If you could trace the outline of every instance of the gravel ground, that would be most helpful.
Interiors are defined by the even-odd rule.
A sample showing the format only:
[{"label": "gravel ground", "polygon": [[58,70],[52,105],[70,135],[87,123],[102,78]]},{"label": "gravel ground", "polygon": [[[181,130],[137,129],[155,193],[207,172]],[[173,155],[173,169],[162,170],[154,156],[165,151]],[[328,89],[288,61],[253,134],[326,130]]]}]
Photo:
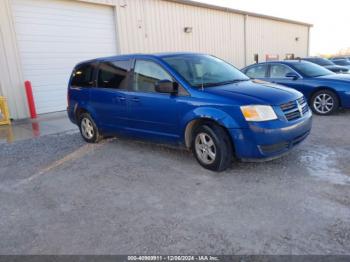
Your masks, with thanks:
[{"label": "gravel ground", "polygon": [[229,170],[219,174],[208,171],[199,166],[190,153],[153,144],[122,139],[109,139],[97,145],[86,145],[77,133],[63,133],[0,146],[0,254],[218,254],[350,254],[350,112],[346,111],[330,117],[314,117],[314,127],[308,140],[283,158],[265,163],[237,163]]}]

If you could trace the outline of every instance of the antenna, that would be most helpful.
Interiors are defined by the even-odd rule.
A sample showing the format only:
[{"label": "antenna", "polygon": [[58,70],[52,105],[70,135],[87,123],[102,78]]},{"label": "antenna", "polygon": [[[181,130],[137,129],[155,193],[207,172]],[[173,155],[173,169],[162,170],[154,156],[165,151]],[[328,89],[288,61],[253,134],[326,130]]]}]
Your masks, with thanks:
[{"label": "antenna", "polygon": [[201,86],[201,90],[204,91],[204,87],[203,74],[201,76],[201,83],[202,81]]}]

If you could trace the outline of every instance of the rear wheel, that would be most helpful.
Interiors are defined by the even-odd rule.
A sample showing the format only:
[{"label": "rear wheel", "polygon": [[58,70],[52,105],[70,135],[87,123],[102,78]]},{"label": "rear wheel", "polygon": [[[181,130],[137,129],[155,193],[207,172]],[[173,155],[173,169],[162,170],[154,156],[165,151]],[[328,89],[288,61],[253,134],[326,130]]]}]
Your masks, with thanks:
[{"label": "rear wheel", "polygon": [[233,151],[231,141],[226,131],[220,126],[213,124],[206,124],[200,126],[196,128],[193,135],[192,146],[191,145],[192,151],[200,165],[207,169],[220,172],[226,169],[231,166],[233,158]]},{"label": "rear wheel", "polygon": [[339,105],[339,100],[337,96],[334,92],[327,90],[322,90],[317,92],[312,96],[311,101],[311,107],[314,113],[321,115],[328,115],[332,114],[338,109]]},{"label": "rear wheel", "polygon": [[98,143],[102,138],[97,127],[95,123],[91,117],[88,113],[84,113],[80,116],[79,121],[79,126],[81,134],[84,140],[89,143]]}]

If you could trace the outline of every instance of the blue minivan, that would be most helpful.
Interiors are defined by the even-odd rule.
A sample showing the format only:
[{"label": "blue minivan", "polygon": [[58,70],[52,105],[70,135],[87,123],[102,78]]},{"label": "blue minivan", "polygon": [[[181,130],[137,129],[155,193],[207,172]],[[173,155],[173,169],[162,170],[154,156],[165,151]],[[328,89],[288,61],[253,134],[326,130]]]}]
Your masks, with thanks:
[{"label": "blue minivan", "polygon": [[160,142],[180,145],[192,151],[200,165],[210,170],[221,171],[229,167],[234,158],[242,160],[262,160],[277,158],[301,142],[309,135],[312,123],[312,114],[303,95],[298,91],[278,85],[265,82],[252,80],[230,64],[210,55],[190,53],[164,53],[152,55],[126,55],[96,59],[80,63],[74,69],[68,86],[68,114],[71,121],[79,126],[83,139],[91,143],[97,142],[105,136],[121,135]]}]

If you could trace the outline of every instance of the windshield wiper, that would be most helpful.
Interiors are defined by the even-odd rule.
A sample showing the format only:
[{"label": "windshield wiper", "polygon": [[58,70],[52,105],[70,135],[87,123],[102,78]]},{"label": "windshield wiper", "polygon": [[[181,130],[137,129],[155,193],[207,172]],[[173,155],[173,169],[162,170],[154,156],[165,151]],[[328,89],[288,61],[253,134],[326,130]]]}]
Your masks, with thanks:
[{"label": "windshield wiper", "polygon": [[197,87],[210,87],[223,85],[235,83],[246,81],[248,81],[251,79],[236,79],[234,80],[225,81],[219,82],[215,82],[199,84],[195,85]]},{"label": "windshield wiper", "polygon": [[320,74],[322,75],[317,75],[311,77],[319,77],[328,75],[330,74]]},{"label": "windshield wiper", "polygon": [[237,79],[232,81],[232,83],[242,82],[252,80],[248,78],[249,79]]}]

